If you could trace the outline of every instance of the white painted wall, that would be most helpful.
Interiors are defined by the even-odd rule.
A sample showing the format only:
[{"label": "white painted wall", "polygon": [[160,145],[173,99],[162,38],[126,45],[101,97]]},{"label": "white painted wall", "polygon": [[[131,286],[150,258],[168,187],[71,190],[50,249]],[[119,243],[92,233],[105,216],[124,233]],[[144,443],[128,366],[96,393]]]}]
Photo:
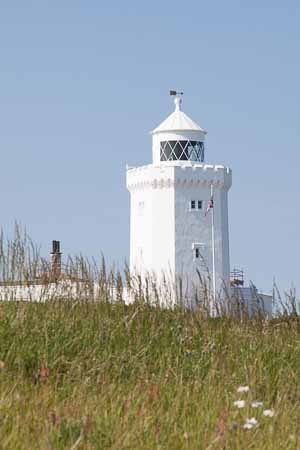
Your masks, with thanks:
[{"label": "white painted wall", "polygon": [[24,301],[43,302],[58,299],[62,299],[73,300],[83,298],[90,298],[94,296],[97,288],[96,284],[91,287],[89,283],[80,282],[76,282],[69,280],[64,280],[56,283],[43,284],[13,285],[9,285],[9,283],[5,286],[0,286],[0,301]]},{"label": "white painted wall", "polygon": [[[154,273],[159,276],[163,272],[169,276],[174,284],[176,278],[181,277],[185,280],[184,289],[198,283],[197,267],[203,274],[212,273],[211,210],[205,218],[205,213],[210,196],[210,185],[214,185],[215,242],[216,279],[217,289],[221,290],[224,281],[228,286],[229,280],[229,246],[227,192],[231,185],[231,170],[225,167],[201,164],[192,164],[186,161],[173,161],[159,165],[150,165],[134,169],[127,169],[127,187],[131,194],[130,267],[132,272],[141,274]],[[203,200],[203,209],[199,211],[190,211],[190,200]],[[202,259],[195,260],[193,246],[202,243],[201,252],[206,260],[204,265]],[[140,204],[144,205],[143,215],[140,214]]]},{"label": "white painted wall", "polygon": [[127,174],[127,187],[131,193],[130,212],[130,269],[132,273],[137,273],[143,275],[155,273],[158,276],[162,271],[175,273],[175,258],[174,235],[175,229],[174,218],[174,200],[173,167],[167,167],[163,168],[150,165],[134,169],[128,169]]},{"label": "white painted wall", "polygon": [[[197,268],[205,279],[212,278],[212,213],[214,213],[216,282],[217,292],[221,291],[225,282],[229,286],[229,274],[230,270],[229,259],[228,209],[227,192],[231,185],[231,172],[228,168],[221,166],[211,166],[199,164],[187,167],[181,166],[175,168],[176,185],[175,192],[175,222],[176,226],[175,239],[176,254],[175,259],[176,275],[180,275],[190,283],[199,284]],[[214,195],[214,211],[210,210],[206,217],[205,214],[210,197],[211,185],[213,183]],[[190,210],[190,200],[202,200],[203,204],[202,210]],[[196,260],[194,249],[199,246],[202,258]]]}]

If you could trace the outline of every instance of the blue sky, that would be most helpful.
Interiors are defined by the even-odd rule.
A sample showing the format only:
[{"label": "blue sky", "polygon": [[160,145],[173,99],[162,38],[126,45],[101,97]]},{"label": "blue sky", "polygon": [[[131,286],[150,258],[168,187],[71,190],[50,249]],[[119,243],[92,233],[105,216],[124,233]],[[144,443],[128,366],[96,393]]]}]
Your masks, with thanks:
[{"label": "blue sky", "polygon": [[227,164],[233,169],[233,184],[229,196],[230,218],[231,266],[245,268],[247,279],[252,279],[260,289],[270,290],[274,276],[281,289],[288,289],[292,283],[299,286],[300,222],[299,194],[300,140],[299,126],[300,110],[300,4],[296,0],[278,1],[209,1],[164,2],[73,0],[38,0],[32,1],[0,0],[0,93],[1,223],[7,233],[11,232],[15,219],[25,225],[33,239],[42,246],[43,253],[48,254],[51,239],[61,239],[64,253],[80,253],[97,256],[102,251],[109,261],[116,261],[121,265],[129,253],[129,197],[125,185],[125,164],[145,164],[151,161],[151,139],[148,132],[160,123],[174,108],[167,91],[176,88],[184,90],[183,110],[208,131],[206,150],[206,162]]}]

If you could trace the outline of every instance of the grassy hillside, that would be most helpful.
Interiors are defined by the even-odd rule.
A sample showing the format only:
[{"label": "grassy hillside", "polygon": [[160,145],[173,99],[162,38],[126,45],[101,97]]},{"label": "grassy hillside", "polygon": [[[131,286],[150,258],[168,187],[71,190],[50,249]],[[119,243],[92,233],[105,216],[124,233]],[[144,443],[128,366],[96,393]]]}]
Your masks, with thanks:
[{"label": "grassy hillside", "polygon": [[[129,306],[119,304],[56,301],[43,304],[15,302],[1,302],[0,309],[0,447],[4,449],[195,449],[261,449],[284,450],[300,448],[300,323],[297,317],[267,322],[261,319],[206,319],[200,314],[192,314],[181,310],[167,311],[141,304]],[[255,427],[244,428],[246,420],[254,417],[259,422]],[[249,386],[249,392],[237,393],[239,386]],[[245,400],[245,406],[241,409],[233,403],[238,400]],[[260,401],[264,404],[255,408],[251,407],[252,401]],[[263,410],[272,410],[273,417],[263,416]]]}]

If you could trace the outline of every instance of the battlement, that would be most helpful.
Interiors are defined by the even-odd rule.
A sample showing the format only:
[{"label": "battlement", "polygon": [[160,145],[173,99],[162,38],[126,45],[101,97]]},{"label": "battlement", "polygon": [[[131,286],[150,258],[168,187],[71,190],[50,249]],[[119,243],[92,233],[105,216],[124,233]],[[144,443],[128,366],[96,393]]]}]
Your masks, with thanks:
[{"label": "battlement", "polygon": [[212,185],[216,188],[220,188],[228,190],[231,186],[232,180],[232,172],[230,168],[222,165],[214,165],[198,163],[193,163],[187,162],[183,165],[182,162],[176,161],[158,165],[152,164],[139,167],[127,167],[127,188],[130,190],[144,188],[168,188],[181,185],[186,187],[199,186],[203,187]]}]

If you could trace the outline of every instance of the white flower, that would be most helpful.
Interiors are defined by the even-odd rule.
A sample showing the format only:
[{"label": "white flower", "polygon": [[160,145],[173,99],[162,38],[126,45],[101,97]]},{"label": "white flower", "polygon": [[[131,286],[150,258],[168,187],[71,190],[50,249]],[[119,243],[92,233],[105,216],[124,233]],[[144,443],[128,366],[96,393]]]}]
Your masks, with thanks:
[{"label": "white flower", "polygon": [[274,411],[269,409],[263,411],[263,415],[267,417],[273,417],[274,415]]},{"label": "white flower", "polygon": [[263,405],[263,402],[259,401],[255,401],[251,403],[251,407],[253,408],[257,408]]},{"label": "white flower", "polygon": [[240,386],[239,388],[238,386],[237,392],[239,393],[248,392],[250,390],[249,386]]},{"label": "white flower", "polygon": [[258,421],[253,417],[251,419],[247,419],[247,423],[249,423],[253,425],[254,426],[258,425]]},{"label": "white flower", "polygon": [[245,400],[236,400],[238,401],[234,401],[234,406],[236,406],[238,408],[244,408],[245,406]]},{"label": "white flower", "polygon": [[247,419],[246,422],[243,427],[245,429],[251,429],[257,426],[258,426],[258,422],[253,416],[251,419]]}]

